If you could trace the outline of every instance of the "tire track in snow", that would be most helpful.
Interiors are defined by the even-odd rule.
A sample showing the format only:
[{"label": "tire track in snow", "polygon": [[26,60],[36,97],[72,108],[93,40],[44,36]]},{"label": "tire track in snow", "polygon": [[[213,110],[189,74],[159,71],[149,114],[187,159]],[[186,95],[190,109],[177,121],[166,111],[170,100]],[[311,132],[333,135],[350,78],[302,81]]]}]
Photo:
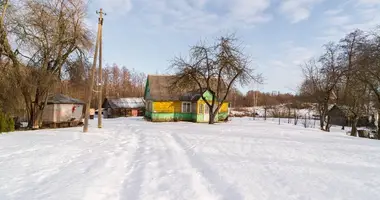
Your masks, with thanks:
[{"label": "tire track in snow", "polygon": [[222,196],[222,199],[230,200],[231,199],[243,199],[242,195],[234,188],[234,186],[224,181],[220,175],[209,167],[203,160],[199,158],[193,150],[194,146],[191,146],[189,149],[186,144],[178,135],[173,133],[169,133],[168,135],[172,138],[175,143],[174,144],[184,151],[187,158],[186,158],[194,168],[196,168],[198,172],[202,173],[203,178],[207,180],[211,185],[215,191],[216,192]]},{"label": "tire track in snow", "polygon": [[[134,132],[127,132],[131,138],[127,138],[123,137],[119,139],[115,145],[116,151],[107,152],[108,154],[112,154],[111,159],[106,164],[104,168],[98,173],[101,176],[96,176],[92,184],[88,187],[83,199],[86,200],[100,199],[101,200],[116,199],[120,199],[120,191],[122,187],[125,180],[121,175],[125,173],[130,170],[130,163],[135,159],[136,155],[137,148],[141,140],[140,136]],[[127,131],[122,130],[115,133],[119,137],[123,133]]]},{"label": "tire track in snow", "polygon": [[143,180],[143,176],[144,164],[142,161],[145,151],[144,147],[142,145],[145,140],[145,136],[141,131],[141,130],[137,128],[133,128],[137,125],[129,125],[128,128],[131,132],[138,135],[138,139],[136,143],[136,150],[133,154],[129,160],[131,162],[127,168],[130,169],[125,173],[125,177],[120,191],[120,199],[129,199],[134,200],[139,199],[141,187]]},{"label": "tire track in snow", "polygon": [[[170,134],[164,131],[160,131],[158,138],[162,141],[166,148],[165,152],[169,157],[172,162],[168,167],[167,158],[163,161],[168,169],[163,175],[167,176],[174,175],[175,179],[168,183],[169,185],[175,184],[175,186],[171,186],[172,188],[177,186],[176,191],[181,192],[179,193],[170,195],[171,199],[218,199],[220,198],[219,194],[215,194],[212,188],[210,188],[208,183],[200,173],[192,166],[184,149],[180,147]],[[180,185],[176,184],[177,181]]]}]

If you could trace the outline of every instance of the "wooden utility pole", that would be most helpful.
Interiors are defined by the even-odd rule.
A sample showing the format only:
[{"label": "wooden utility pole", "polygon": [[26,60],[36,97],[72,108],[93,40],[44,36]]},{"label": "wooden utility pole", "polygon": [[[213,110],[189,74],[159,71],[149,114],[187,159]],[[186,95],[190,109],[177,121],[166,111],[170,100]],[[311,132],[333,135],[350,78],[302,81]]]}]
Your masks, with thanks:
[{"label": "wooden utility pole", "polygon": [[83,132],[88,132],[89,116],[90,109],[92,97],[94,82],[96,67],[97,58],[98,54],[99,38],[101,26],[101,21],[99,17],[98,24],[98,29],[96,41],[94,56],[92,69],[91,70],[90,78],[87,91],[87,97],[86,106],[85,119],[84,123]]},{"label": "wooden utility pole", "polygon": [[106,15],[101,8],[99,12],[98,11],[99,17],[100,28],[99,31],[99,66],[98,81],[99,79],[98,86],[98,128],[102,128],[102,88],[102,34],[103,18],[103,14]]}]

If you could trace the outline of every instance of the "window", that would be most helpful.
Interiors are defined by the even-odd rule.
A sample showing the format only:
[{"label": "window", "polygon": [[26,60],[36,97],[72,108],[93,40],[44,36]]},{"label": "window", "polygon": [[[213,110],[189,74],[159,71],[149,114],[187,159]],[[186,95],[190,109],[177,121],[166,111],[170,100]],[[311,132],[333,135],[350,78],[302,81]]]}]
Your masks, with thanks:
[{"label": "window", "polygon": [[191,113],[191,103],[189,102],[183,102],[182,105],[182,113]]},{"label": "window", "polygon": [[200,104],[199,107],[199,113],[202,114],[204,113],[204,104]]}]

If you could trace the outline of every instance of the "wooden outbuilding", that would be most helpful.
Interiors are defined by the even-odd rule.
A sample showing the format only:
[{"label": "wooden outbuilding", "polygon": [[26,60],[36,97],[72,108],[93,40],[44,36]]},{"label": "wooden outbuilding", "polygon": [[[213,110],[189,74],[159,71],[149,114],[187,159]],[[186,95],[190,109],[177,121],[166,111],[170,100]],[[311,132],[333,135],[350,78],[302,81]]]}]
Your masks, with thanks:
[{"label": "wooden outbuilding", "polygon": [[[352,118],[352,114],[347,106],[341,105],[335,105],[331,107],[328,112],[327,115],[329,118],[331,126],[332,125],[343,126],[341,127],[347,126],[351,126]],[[369,126],[370,124],[369,116],[368,116],[362,115],[364,116],[360,116],[357,125],[359,127]]]},{"label": "wooden outbuilding", "polygon": [[145,107],[145,102],[143,98],[106,98],[103,102],[102,106],[103,110],[103,114],[104,118],[129,117],[127,116],[142,116],[144,115]]},{"label": "wooden outbuilding", "polygon": [[57,94],[48,98],[47,105],[44,110],[42,117],[42,125],[46,127],[46,126],[53,127],[76,126],[81,123],[84,116],[84,110],[85,104],[83,101],[66,96],[62,94]]}]

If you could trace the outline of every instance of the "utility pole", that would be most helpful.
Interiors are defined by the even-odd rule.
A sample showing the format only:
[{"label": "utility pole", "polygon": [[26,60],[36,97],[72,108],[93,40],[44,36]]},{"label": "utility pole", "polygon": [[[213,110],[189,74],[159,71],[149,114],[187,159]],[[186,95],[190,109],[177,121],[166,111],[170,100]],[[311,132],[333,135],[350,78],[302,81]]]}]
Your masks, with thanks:
[{"label": "utility pole", "polygon": [[102,116],[103,118],[102,111],[102,34],[103,18],[103,14],[106,15],[106,13],[103,13],[103,11],[101,8],[99,12],[97,12],[99,15],[99,22],[100,26],[99,33],[99,66],[98,81],[99,79],[98,86],[98,128],[102,128]]},{"label": "utility pole", "polygon": [[98,53],[99,39],[100,31],[99,31],[101,27],[101,21],[99,17],[98,24],[98,29],[96,41],[95,50],[94,54],[93,65],[91,69],[90,80],[88,85],[87,94],[86,108],[84,125],[83,130],[83,132],[88,132],[89,116],[90,109],[92,97],[93,88],[94,84],[94,80],[95,76],[96,65]]}]

